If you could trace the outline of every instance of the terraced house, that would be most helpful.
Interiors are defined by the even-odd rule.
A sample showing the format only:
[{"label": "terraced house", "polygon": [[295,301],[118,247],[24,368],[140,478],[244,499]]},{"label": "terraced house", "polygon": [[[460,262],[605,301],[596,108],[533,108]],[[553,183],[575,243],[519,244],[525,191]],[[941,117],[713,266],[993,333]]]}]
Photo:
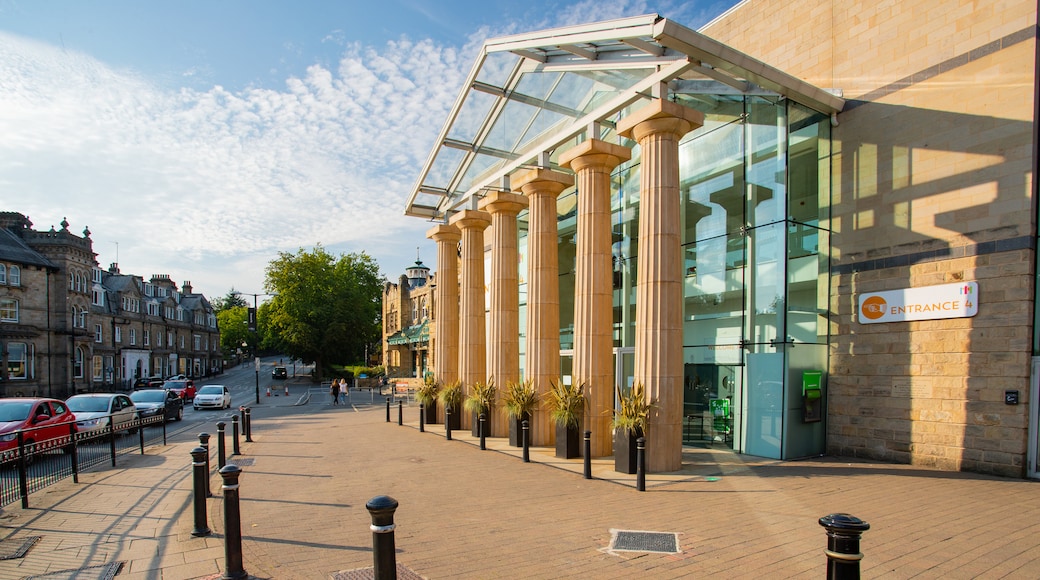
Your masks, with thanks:
[{"label": "terraced house", "polygon": [[179,287],[166,275],[155,275],[149,279],[120,273],[117,263],[102,271],[97,262],[89,229],[78,235],[69,230],[69,223],[63,220],[60,229],[34,230],[28,217],[14,212],[1,212],[0,219],[0,344],[3,353],[0,368],[0,396],[36,395],[63,398],[76,392],[130,388],[136,378],[177,374],[200,377],[221,371],[222,359],[216,315],[204,295],[194,293],[188,281]]},{"label": "terraced house", "polygon": [[[657,14],[496,38],[486,41],[406,204],[405,213],[434,223],[428,234],[438,247],[429,367],[441,381],[532,380],[542,392],[553,377],[585,385],[589,403],[584,428],[592,431],[593,456],[611,454],[610,418],[616,387],[643,383],[654,406],[647,435],[649,469],[668,472],[680,466],[682,445],[710,444],[781,460],[830,452],[951,469],[1037,477],[1040,367],[1037,314],[1037,5],[1035,1],[909,0],[745,0],[697,31]],[[543,413],[534,418],[534,444],[548,445],[554,436]]]}]

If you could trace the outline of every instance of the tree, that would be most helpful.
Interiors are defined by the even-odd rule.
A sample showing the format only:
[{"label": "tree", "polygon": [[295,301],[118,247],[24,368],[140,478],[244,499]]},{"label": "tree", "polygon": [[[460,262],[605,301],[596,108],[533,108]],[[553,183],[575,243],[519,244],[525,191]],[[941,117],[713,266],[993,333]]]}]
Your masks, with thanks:
[{"label": "tree", "polygon": [[324,365],[349,364],[363,359],[366,346],[374,344],[380,333],[382,280],[379,276],[377,263],[366,252],[342,254],[337,258],[329,254],[320,244],[308,252],[302,248],[295,254],[283,252],[267,266],[264,290],[275,296],[263,306],[266,347],[276,348],[306,363],[314,362],[320,376]]},{"label": "tree", "polygon": [[214,299],[211,303],[216,313],[238,307],[247,307],[248,305],[242,295],[232,287],[226,295],[222,297]]},{"label": "tree", "polygon": [[247,306],[242,305],[218,310],[216,314],[220,333],[220,345],[223,352],[229,356],[246,343],[251,345],[253,341],[253,334],[248,330],[247,321]]}]

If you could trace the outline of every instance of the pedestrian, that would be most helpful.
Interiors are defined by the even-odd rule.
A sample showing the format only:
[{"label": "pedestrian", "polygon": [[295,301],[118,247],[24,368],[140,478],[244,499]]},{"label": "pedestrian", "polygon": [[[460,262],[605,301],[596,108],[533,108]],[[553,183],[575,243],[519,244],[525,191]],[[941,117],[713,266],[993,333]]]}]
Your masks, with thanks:
[{"label": "pedestrian", "polygon": [[344,405],[346,404],[347,398],[349,394],[349,386],[350,384],[347,379],[342,379],[340,386],[340,397]]},{"label": "pedestrian", "polygon": [[330,388],[332,399],[332,405],[338,405],[338,402],[340,390],[340,384],[338,378],[333,380]]}]

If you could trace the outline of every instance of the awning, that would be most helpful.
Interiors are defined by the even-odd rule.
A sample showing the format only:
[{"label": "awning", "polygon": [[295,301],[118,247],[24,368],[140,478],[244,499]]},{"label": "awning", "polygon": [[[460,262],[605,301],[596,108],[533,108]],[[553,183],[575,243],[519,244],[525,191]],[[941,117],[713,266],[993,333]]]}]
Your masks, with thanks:
[{"label": "awning", "polygon": [[475,201],[489,191],[507,188],[506,177],[524,165],[558,166],[557,159],[567,144],[586,138],[616,140],[615,123],[625,112],[641,107],[666,85],[671,96],[706,94],[780,95],[828,115],[842,111],[844,100],[833,91],[818,88],[699,33],[654,14],[504,37],[486,40],[472,70],[406,203],[405,214],[440,221],[463,209],[476,208]]},{"label": "awning", "polygon": [[387,339],[389,345],[400,345],[420,343],[425,343],[429,341],[429,327],[427,321],[419,325],[414,325],[393,334]]}]

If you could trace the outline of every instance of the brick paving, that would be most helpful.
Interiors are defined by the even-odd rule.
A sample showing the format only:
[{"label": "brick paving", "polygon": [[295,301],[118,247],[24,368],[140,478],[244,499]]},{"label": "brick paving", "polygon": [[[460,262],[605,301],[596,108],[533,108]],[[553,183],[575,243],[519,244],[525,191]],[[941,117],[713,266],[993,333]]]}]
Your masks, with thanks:
[{"label": "brick paving", "polygon": [[[292,412],[270,406],[253,409],[253,443],[241,443],[242,457],[254,463],[242,468],[240,494],[244,567],[253,579],[319,579],[365,577],[372,565],[372,537],[366,501],[385,494],[401,502],[394,523],[398,565],[423,578],[677,578],[715,576],[726,578],[823,578],[826,535],[816,520],[836,511],[853,514],[872,525],[862,539],[863,578],[1040,578],[1040,487],[1034,482],[829,457],[793,462],[777,462],[736,455],[722,449],[688,448],[682,473],[648,475],[646,493],[635,490],[635,477],[613,473],[612,459],[594,460],[592,480],[584,480],[582,460],[559,460],[547,449],[532,449],[530,464],[503,439],[490,439],[484,452],[467,431],[455,431],[450,442],[438,424],[418,432],[416,408],[407,409],[405,426],[386,422],[383,406],[330,406],[321,396]],[[184,441],[121,460],[120,467],[81,475],[79,485],[66,481],[31,495],[30,510],[9,505],[0,515],[0,540],[42,536],[24,558],[0,561],[0,579],[78,577],[44,574],[123,561],[117,580],[220,578],[224,565],[222,479],[214,472],[211,482],[215,497],[208,500],[210,537],[194,538],[189,450],[198,442]],[[679,554],[610,551],[611,538],[619,530],[677,533]]]}]

